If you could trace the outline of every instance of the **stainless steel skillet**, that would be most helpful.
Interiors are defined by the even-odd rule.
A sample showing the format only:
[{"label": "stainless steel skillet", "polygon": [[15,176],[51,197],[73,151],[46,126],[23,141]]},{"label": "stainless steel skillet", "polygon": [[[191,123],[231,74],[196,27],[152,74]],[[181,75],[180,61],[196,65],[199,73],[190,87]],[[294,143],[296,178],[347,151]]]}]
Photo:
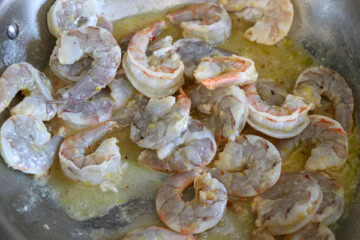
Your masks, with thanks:
[{"label": "stainless steel skillet", "polygon": [[[8,169],[2,161],[0,163],[0,239],[88,239],[90,230],[96,229],[111,232],[120,231],[130,223],[154,210],[154,201],[139,199],[134,199],[120,206],[112,208],[106,216],[85,221],[76,221],[68,218],[54,200],[51,191],[39,184],[34,185],[29,176]],[[290,36],[301,44],[324,65],[336,70],[347,79],[351,86],[355,100],[355,116],[358,121],[360,114],[360,1],[356,0],[292,0],[295,8],[295,17]],[[45,69],[55,41],[49,32],[46,23],[46,14],[54,0],[0,0],[0,74],[4,71],[7,65],[26,60],[39,69]],[[105,11],[107,16],[114,20],[139,13],[162,9],[180,4],[195,2],[205,2],[200,0],[108,0]],[[360,194],[359,190],[355,201],[351,208],[349,217],[341,222],[336,233],[337,239],[352,240],[360,239]],[[0,114],[0,124],[8,117],[8,111]]]}]

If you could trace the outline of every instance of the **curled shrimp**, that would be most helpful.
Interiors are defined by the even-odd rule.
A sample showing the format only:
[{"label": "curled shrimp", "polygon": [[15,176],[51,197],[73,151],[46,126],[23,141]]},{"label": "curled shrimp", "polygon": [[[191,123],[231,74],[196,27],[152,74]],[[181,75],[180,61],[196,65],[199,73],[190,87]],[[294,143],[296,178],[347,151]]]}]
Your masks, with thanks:
[{"label": "curled shrimp", "polygon": [[51,138],[51,136],[43,122],[36,117],[21,115],[14,115],[5,121],[2,126],[0,134],[1,140],[1,154],[5,162],[11,167],[24,173],[40,175],[46,173],[54,161],[59,147],[63,140],[64,130],[62,127],[57,134]]},{"label": "curled shrimp", "polygon": [[217,147],[215,140],[211,132],[199,121],[190,119],[186,130],[182,134],[178,142],[174,141],[172,148],[174,148],[166,158],[162,159],[159,158],[155,151],[147,150],[143,151],[139,157],[140,163],[145,166],[159,171],[174,172],[181,172],[203,167],[209,164],[215,155]]},{"label": "curled shrimp", "polygon": [[227,11],[236,12],[236,15],[250,22],[255,22],[255,25],[245,31],[245,37],[251,41],[255,41],[260,44],[273,45],[283,39],[288,33],[292,24],[294,12],[293,6],[290,0],[220,0],[219,3],[224,5],[224,7]]},{"label": "curled shrimp", "polygon": [[281,141],[278,146],[279,151],[281,154],[283,160],[290,156],[294,149],[301,143],[314,144],[315,146],[311,151],[311,155],[306,162],[305,169],[311,171],[324,170],[335,167],[341,167],[346,162],[348,150],[348,139],[347,134],[339,123],[334,120],[324,116],[316,115],[309,115],[310,123],[302,133],[292,138]]},{"label": "curled shrimp", "polygon": [[184,82],[183,76],[184,66],[179,55],[172,50],[171,37],[166,38],[154,47],[151,49],[152,55],[148,57],[146,54],[149,42],[155,39],[162,31],[166,26],[164,21],[160,21],[136,33],[131,39],[127,51],[124,56],[123,67],[127,76],[135,88],[149,98],[159,98],[169,96],[175,93]]},{"label": "curled shrimp", "polygon": [[224,42],[230,35],[231,31],[231,19],[226,11],[223,6],[219,5],[205,3],[203,4],[195,4],[185,8],[172,12],[167,15],[171,23],[178,24],[180,23],[180,25],[183,30],[183,36],[186,38],[197,38],[205,41],[211,44],[220,44]]},{"label": "curled shrimp", "polygon": [[332,179],[323,173],[317,172],[307,172],[307,174],[311,176],[314,180],[316,180],[320,187],[323,193],[323,200],[313,220],[316,222],[322,222],[328,225],[335,223],[339,219],[343,213],[344,209],[344,189],[337,181]]},{"label": "curled shrimp", "polygon": [[294,88],[294,94],[303,97],[308,104],[313,104],[317,108],[321,107],[321,96],[326,96],[332,101],[335,111],[335,118],[342,126],[347,133],[351,133],[353,122],[353,116],[354,101],[351,89],[350,88],[344,78],[333,70],[321,66],[319,67],[313,67],[305,70],[299,75]]},{"label": "curled shrimp", "polygon": [[[186,172],[178,174],[169,178],[160,189],[156,197],[156,209],[161,220],[172,230],[183,233],[192,234],[201,233],[215,226],[222,218],[227,202],[227,193],[225,187],[217,180],[211,177],[209,173],[200,174],[200,172],[195,170],[191,170]],[[195,197],[193,200],[185,202],[182,199],[182,192],[192,184],[194,182]]]},{"label": "curled shrimp", "polygon": [[301,97],[300,97],[289,94],[286,96],[285,101],[281,106],[267,104],[267,102],[262,99],[257,90],[258,86],[261,86],[262,82],[250,84],[245,86],[244,89],[249,105],[249,117],[247,121],[250,126],[259,131],[269,136],[277,138],[289,138],[297,135],[304,130],[309,123],[308,112],[311,109],[312,105],[306,105]]},{"label": "curled shrimp", "polygon": [[238,198],[239,197],[253,197],[265,191],[275,185],[280,176],[281,170],[281,159],[278,151],[273,144],[263,138],[253,135],[242,135],[237,137],[234,142],[228,142],[225,146],[224,150],[219,154],[219,159],[214,162],[216,169],[211,169],[210,172],[212,176],[224,184],[230,196]]},{"label": "curled shrimp", "polygon": [[58,39],[52,54],[61,65],[70,65],[75,63],[85,57],[91,57],[92,61],[87,73],[68,90],[64,92],[58,101],[62,104],[76,104],[88,100],[111,82],[114,78],[121,61],[121,50],[111,33],[110,33],[104,29],[96,27],[83,27],[64,32],[61,35]]},{"label": "curled shrimp", "polygon": [[256,227],[267,228],[272,235],[281,235],[295,232],[303,227],[311,221],[319,208],[323,198],[323,194],[319,185],[311,176],[304,173],[289,173],[285,174],[282,174],[276,185],[253,199],[252,206],[253,210],[257,213]]},{"label": "curled shrimp", "polygon": [[256,71],[254,62],[250,59],[233,55],[229,57],[225,56],[216,56],[203,58],[194,73],[194,76],[198,83],[202,84],[209,89],[213,90],[220,87],[224,87],[232,85],[237,85],[242,86],[253,83],[257,80],[258,74]]},{"label": "curled shrimp", "polygon": [[194,78],[194,72],[203,58],[208,57],[220,55],[218,56],[229,56],[233,55],[230,52],[223,50],[205,42],[205,41],[198,39],[178,39],[174,44],[174,49],[180,56],[183,62],[185,67],[184,72],[185,75],[190,78]]},{"label": "curled shrimp", "polygon": [[61,166],[64,173],[71,179],[92,184],[95,185],[100,184],[101,189],[104,191],[109,190],[117,192],[117,188],[108,181],[108,177],[112,174],[115,174],[123,169],[125,165],[121,161],[121,157],[118,146],[115,144],[119,141],[114,137],[105,139],[93,153],[86,155],[86,150],[101,139],[114,128],[117,126],[115,122],[108,121],[91,128],[87,129],[80,133],[66,139],[61,145],[59,155]]},{"label": "curled shrimp", "polygon": [[56,0],[54,4],[51,7],[47,14],[47,19],[48,27],[52,35],[59,37],[62,32],[71,30],[77,28],[87,26],[97,26],[105,28],[111,32],[112,32],[112,23],[103,16],[99,15],[101,7],[101,4],[99,0]]},{"label": "curled shrimp", "polygon": [[50,102],[53,101],[52,92],[52,87],[50,82],[44,74],[40,72],[28,63],[23,62],[9,66],[2,75],[0,79],[0,113],[7,107],[8,107],[11,101],[19,91],[25,91],[31,93],[25,97],[23,101],[11,109],[11,114],[18,114],[31,116],[35,116],[40,119],[45,121],[50,120],[56,115],[56,105]]},{"label": "curled shrimp", "polygon": [[[70,105],[59,105],[57,113],[59,118],[63,119],[69,125],[74,128],[84,128],[98,124],[102,122],[108,121],[112,116],[114,110],[123,107],[128,99],[133,95],[133,90],[129,82],[122,71],[119,71],[115,77],[115,78],[109,85],[110,93],[105,92],[104,90],[97,94],[92,98],[84,102],[78,104]],[[63,92],[68,88],[66,88],[60,90]]]},{"label": "curled shrimp", "polygon": [[201,85],[190,91],[189,96],[192,101],[192,108],[195,108],[202,113],[209,115],[211,115],[205,124],[209,129],[215,132],[215,137],[218,142],[228,138],[233,141],[237,137],[244,127],[248,116],[248,103],[243,90],[236,86],[230,86],[213,90],[210,90]]},{"label": "curled shrimp", "polygon": [[194,236],[193,236],[189,234],[183,234],[172,231],[168,229],[159,227],[153,227],[155,226],[151,227],[137,229],[127,234],[122,240],[138,240],[142,239],[147,240],[160,240],[164,239],[164,240],[168,239],[175,240],[195,240]]},{"label": "curled shrimp", "polygon": [[157,150],[158,155],[161,159],[166,157],[170,153],[167,149],[175,147],[174,146],[173,142],[177,140],[187,127],[189,118],[191,104],[191,100],[186,97],[180,97],[176,102],[175,97],[170,96],[160,99],[150,99],[144,111],[137,113],[131,127],[130,136],[131,140],[141,147],[154,150]]},{"label": "curled shrimp", "polygon": [[335,240],[335,236],[333,232],[323,223],[319,222],[314,222],[305,226],[305,227],[294,233],[287,235],[284,236],[284,240],[303,240],[307,239],[322,240]]}]

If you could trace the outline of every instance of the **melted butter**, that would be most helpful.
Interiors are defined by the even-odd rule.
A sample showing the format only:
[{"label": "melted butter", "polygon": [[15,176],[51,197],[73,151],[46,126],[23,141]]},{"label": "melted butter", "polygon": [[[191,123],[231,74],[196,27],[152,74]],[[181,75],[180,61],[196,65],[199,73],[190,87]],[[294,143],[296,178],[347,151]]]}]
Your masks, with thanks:
[{"label": "melted butter", "polygon": [[[144,168],[136,162],[141,149],[129,140],[129,127],[110,134],[118,139],[122,160],[127,166],[122,175],[115,175],[112,180],[118,189],[118,193],[107,192],[103,193],[99,187],[86,185],[69,179],[62,173],[58,159],[50,171],[50,183],[58,194],[60,203],[69,217],[80,220],[84,220],[94,217],[104,216],[111,207],[123,204],[132,199],[139,198],[154,199],[158,190],[167,176],[161,173]],[[238,20],[235,16],[231,16],[233,24],[231,37],[220,47],[240,55],[253,59],[260,77],[271,78],[278,82],[290,93],[300,72],[311,66],[317,65],[316,61],[291,39],[285,39],[274,46],[265,46],[251,42],[244,38],[244,32],[250,25]],[[255,217],[251,210],[249,201],[238,201],[229,204],[221,221],[213,228],[196,236],[196,239],[220,240],[225,239],[250,239],[254,227]],[[181,38],[181,29],[177,26],[170,24],[165,18],[166,12],[154,12],[127,18],[114,23],[114,35],[119,43],[122,39],[135,31],[148,26],[154,21],[166,20],[168,26],[163,32],[160,37],[169,35],[173,37],[174,41]],[[359,150],[360,138],[357,130],[350,137],[350,148],[348,160],[343,169],[335,171],[329,171],[329,174],[345,186],[346,205],[351,202],[356,191],[359,173]],[[305,146],[300,146],[289,158],[283,161],[283,171],[303,171],[309,152]],[[129,231],[135,228],[153,225],[164,226],[159,219],[155,211],[153,213],[140,218],[125,231]],[[96,239],[117,239],[126,232],[111,233],[99,231],[92,236]],[[49,70],[45,72],[52,82],[55,90],[68,85],[55,77]],[[278,140],[270,138],[247,126],[242,133],[247,134],[255,134],[266,138],[275,144]],[[55,118],[51,123],[53,130],[65,124],[61,119]],[[317,112],[332,117],[333,111],[327,107]],[[77,130],[69,129],[68,135],[76,134]],[[194,112],[200,119],[205,116]]]}]

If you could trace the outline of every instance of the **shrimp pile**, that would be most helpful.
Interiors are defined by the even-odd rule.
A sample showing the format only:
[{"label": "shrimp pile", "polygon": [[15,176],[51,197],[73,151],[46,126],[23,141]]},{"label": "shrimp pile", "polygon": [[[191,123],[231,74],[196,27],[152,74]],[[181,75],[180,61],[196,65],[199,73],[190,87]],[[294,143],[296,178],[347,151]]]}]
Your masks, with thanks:
[{"label": "shrimp pile", "polygon": [[[219,224],[218,228],[208,232],[218,232],[232,217],[228,211],[239,211],[235,217],[249,215],[250,206],[256,218],[253,239],[336,239],[329,227],[343,216],[347,190],[336,180],[331,178],[332,171],[339,171],[353,163],[349,143],[353,127],[354,98],[347,81],[334,71],[322,66],[308,68],[299,75],[294,88],[289,90],[283,80],[277,82],[263,77],[269,74],[261,61],[251,59],[251,52],[246,44],[233,52],[224,49],[235,39],[229,39],[233,25],[228,11],[249,22],[256,23],[243,33],[248,40],[264,45],[275,45],[287,35],[292,24],[294,10],[290,0],[220,0],[218,4],[207,3],[190,5],[167,14],[168,26],[176,27],[177,32],[167,28],[165,20],[160,20],[128,34],[122,39],[114,39],[112,23],[102,13],[102,0],[56,0],[48,13],[48,28],[57,40],[49,62],[51,80],[29,63],[22,62],[10,65],[0,77],[0,113],[10,106],[10,116],[2,125],[0,131],[0,153],[6,164],[16,170],[35,175],[46,175],[58,157],[62,174],[71,180],[68,185],[76,187],[86,184],[87,188],[115,192],[118,205],[126,191],[119,183],[133,184],[146,179],[132,169],[161,174],[162,185],[152,180],[147,183],[158,187],[153,211],[162,222],[163,227],[147,226],[125,234],[124,240],[137,239],[193,239]],[[305,146],[312,149],[304,167],[295,172],[285,172],[287,162]],[[323,97],[329,98],[336,113],[329,117],[314,114],[323,109]],[[14,106],[16,97],[20,91],[24,99]],[[276,47],[261,46],[264,51]],[[127,149],[130,143],[135,149]],[[297,66],[299,73],[303,67]]]}]

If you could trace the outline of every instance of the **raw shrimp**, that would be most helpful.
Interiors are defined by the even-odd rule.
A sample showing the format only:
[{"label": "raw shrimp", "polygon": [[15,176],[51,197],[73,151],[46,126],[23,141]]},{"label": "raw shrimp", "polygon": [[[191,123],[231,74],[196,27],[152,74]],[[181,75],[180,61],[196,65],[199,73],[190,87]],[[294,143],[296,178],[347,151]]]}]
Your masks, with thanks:
[{"label": "raw shrimp", "polygon": [[288,33],[291,27],[294,13],[293,6],[290,0],[220,0],[219,4],[223,4],[225,9],[232,12],[235,11],[237,16],[249,22],[255,22],[255,25],[245,31],[245,37],[251,41],[255,41],[260,44],[273,45],[283,39]]},{"label": "raw shrimp", "polygon": [[39,118],[22,115],[14,115],[4,122],[1,128],[1,154],[5,162],[11,167],[24,173],[40,175],[45,174],[54,161],[59,147],[63,140],[64,128],[60,128],[57,134],[51,138],[51,136],[43,122]]},{"label": "raw shrimp", "polygon": [[320,187],[313,178],[305,173],[288,173],[286,174],[282,174],[276,185],[253,199],[252,206],[253,210],[257,213],[258,217],[255,223],[257,227],[267,228],[272,235],[280,235],[292,233],[302,228],[311,221],[322,203],[323,194]]},{"label": "raw shrimp", "polygon": [[180,55],[185,67],[184,72],[186,76],[190,78],[194,78],[194,71],[198,66],[201,60],[205,57],[218,56],[216,55],[223,56],[231,56],[232,53],[218,48],[199,39],[180,39],[173,44],[174,48],[176,52]]},{"label": "raw shrimp", "polygon": [[248,103],[243,90],[236,86],[230,86],[213,90],[210,90],[201,85],[190,91],[189,96],[192,101],[192,108],[197,108],[200,112],[211,116],[208,119],[206,125],[211,131],[215,132],[215,137],[218,142],[228,138],[233,141],[237,137],[244,127],[248,116]]},{"label": "raw shrimp", "polygon": [[58,39],[52,55],[56,58],[56,62],[63,65],[70,65],[75,63],[84,57],[93,59],[87,73],[82,75],[82,78],[75,83],[68,91],[64,92],[58,102],[62,104],[76,104],[88,100],[111,82],[114,78],[121,61],[121,50],[111,33],[110,33],[104,29],[96,27],[83,27],[64,32]]},{"label": "raw shrimp", "polygon": [[185,8],[172,12],[167,15],[171,23],[178,24],[180,23],[180,25],[183,30],[183,36],[186,38],[197,38],[206,41],[207,43],[216,45],[222,43],[230,36],[231,32],[231,19],[226,11],[223,6],[219,5],[205,3],[203,4],[195,4]]},{"label": "raw shrimp", "polygon": [[302,133],[292,138],[282,141],[278,144],[278,148],[281,155],[282,159],[286,159],[300,143],[313,144],[316,146],[311,150],[311,155],[307,160],[305,167],[306,170],[313,171],[324,170],[335,167],[340,167],[344,165],[346,161],[349,147],[347,134],[339,123],[334,120],[324,116],[316,115],[309,115],[310,123]]},{"label": "raw shrimp", "polygon": [[289,94],[286,96],[285,101],[282,106],[269,105],[263,100],[257,91],[257,87],[261,86],[261,82],[250,84],[245,86],[244,89],[249,105],[249,117],[247,121],[250,126],[259,131],[269,136],[277,138],[289,138],[297,135],[304,130],[309,123],[308,112],[311,109],[312,105],[306,105],[301,97],[300,97]]},{"label": "raw shrimp", "polygon": [[195,240],[194,236],[193,236],[189,234],[183,234],[172,231],[171,230],[159,227],[146,227],[148,228],[143,228],[137,229],[127,234],[122,240],[142,240],[140,239],[149,240]]},{"label": "raw shrimp", "polygon": [[88,183],[95,185],[100,184],[101,189],[104,191],[109,190],[117,192],[116,187],[110,183],[108,179],[111,175],[121,171],[126,166],[121,161],[121,156],[117,144],[118,140],[114,137],[105,139],[96,150],[95,152],[85,155],[88,148],[104,137],[108,133],[116,127],[116,123],[109,121],[100,124],[92,128],[87,129],[80,133],[66,139],[62,144],[60,148],[59,156],[62,169],[67,176],[72,179]]},{"label": "raw shrimp", "polygon": [[166,39],[153,47],[151,55],[148,58],[146,54],[149,42],[155,39],[162,31],[166,26],[164,21],[160,21],[136,33],[131,39],[127,51],[124,56],[123,67],[127,76],[135,88],[148,97],[153,98],[159,98],[169,96],[175,93],[184,82],[183,76],[184,66],[178,54],[172,50],[171,37]]},{"label": "raw shrimp", "polygon": [[256,86],[257,92],[261,99],[267,104],[271,106],[272,105],[280,106],[284,104],[287,95],[288,95],[286,90],[284,88],[277,84],[271,79],[259,78],[256,83]]},{"label": "raw shrimp", "polygon": [[99,26],[107,28],[111,33],[112,26],[110,27],[107,19],[102,16],[98,16],[99,12],[100,14],[101,5],[99,0],[56,0],[50,9],[47,14],[47,19],[48,27],[50,31],[55,37],[59,37],[62,32],[70,30],[84,26],[95,26],[98,24]]},{"label": "raw shrimp", "polygon": [[323,193],[323,200],[319,209],[314,217],[314,222],[322,222],[328,225],[335,223],[339,219],[343,213],[344,209],[344,189],[337,181],[332,179],[323,173],[317,172],[308,172],[307,174],[317,181]]},{"label": "raw shrimp", "polygon": [[131,127],[130,136],[131,140],[141,147],[150,149],[157,150],[159,158],[163,159],[169,154],[174,146],[173,142],[180,139],[180,136],[187,127],[188,123],[191,104],[191,100],[186,97],[180,97],[175,103],[175,97],[170,96],[160,99],[150,99],[144,111],[137,113]]},{"label": "raw shrimp", "polygon": [[18,114],[31,116],[35,116],[40,119],[45,121],[50,120],[56,115],[56,105],[49,102],[53,101],[52,92],[52,87],[50,82],[43,73],[40,72],[28,63],[23,62],[21,63],[13,64],[6,69],[0,79],[0,113],[7,107],[8,107],[11,101],[20,90],[25,91],[30,93],[29,96],[26,96],[23,101],[13,108],[11,110],[11,114]]},{"label": "raw shrimp", "polygon": [[[58,117],[66,121],[71,127],[76,128],[83,128],[95,125],[106,121],[110,119],[114,110],[123,107],[128,99],[133,95],[133,90],[123,71],[119,71],[115,77],[115,78],[109,85],[110,90],[111,90],[110,94],[104,91],[104,90],[97,94],[92,98],[84,102],[78,104],[72,105],[59,105],[58,110]],[[66,90],[63,88],[62,92]]]},{"label": "raw shrimp", "polygon": [[241,56],[233,55],[229,57],[225,56],[216,56],[203,58],[194,73],[194,76],[198,83],[202,83],[206,87],[211,90],[221,87],[225,87],[231,85],[237,85],[242,86],[253,83],[257,80],[258,74],[256,71],[254,62],[250,59]]},{"label": "raw shrimp", "polygon": [[[215,140],[211,132],[199,121],[190,119],[186,130],[182,134],[179,143],[174,142],[173,150],[171,152],[166,158],[160,160],[155,151],[150,150],[146,150],[142,152],[139,158],[140,163],[150,168],[161,171],[174,172],[180,172],[203,167],[209,164],[215,155],[217,147]],[[180,144],[177,147],[176,144]]]},{"label": "raw shrimp", "polygon": [[314,67],[304,70],[298,77],[294,90],[294,94],[303,97],[308,104],[312,103],[316,108],[321,106],[321,96],[326,96],[332,101],[335,111],[335,118],[342,126],[347,133],[351,132],[353,124],[353,114],[354,102],[352,92],[344,78],[333,70],[321,66],[319,67]]},{"label": "raw shrimp", "polygon": [[320,222],[315,222],[309,224],[300,230],[292,234],[291,234],[284,236],[284,240],[331,240],[335,240],[335,236],[333,232],[324,224]]},{"label": "raw shrimp", "polygon": [[[195,170],[191,170],[186,172],[178,174],[169,178],[160,189],[156,197],[156,209],[161,220],[170,228],[175,231],[185,233],[192,234],[201,233],[215,226],[222,218],[227,202],[227,193],[225,187],[217,180],[211,177],[209,173],[200,174],[200,172]],[[195,197],[193,200],[185,202],[182,199],[182,192],[192,184],[194,182]]]},{"label": "raw shrimp", "polygon": [[233,197],[253,197],[265,191],[275,185],[280,176],[281,170],[281,159],[278,151],[273,144],[263,138],[253,135],[242,135],[237,137],[234,142],[228,142],[225,146],[224,150],[219,154],[219,159],[213,163],[217,169],[211,169],[210,171],[211,175],[225,185],[229,195]]}]

